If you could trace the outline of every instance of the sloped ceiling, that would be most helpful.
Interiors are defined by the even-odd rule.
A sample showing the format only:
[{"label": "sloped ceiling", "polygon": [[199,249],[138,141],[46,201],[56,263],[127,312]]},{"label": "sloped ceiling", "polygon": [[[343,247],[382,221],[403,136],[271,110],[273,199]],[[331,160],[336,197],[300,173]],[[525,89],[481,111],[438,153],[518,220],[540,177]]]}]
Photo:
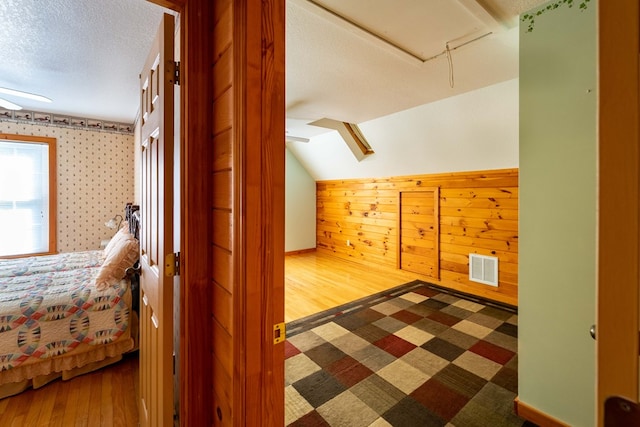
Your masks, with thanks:
[{"label": "sloped ceiling", "polygon": [[[520,1],[502,0],[289,0],[287,4],[287,128],[291,135],[310,137],[327,131],[305,126],[307,122],[325,117],[355,124],[518,77],[518,14],[544,2],[539,0]],[[448,44],[451,56],[444,53]]]},{"label": "sloped ceiling", "polygon": [[[325,117],[357,123],[513,78],[518,74],[518,47],[517,14],[544,2],[539,0],[287,0],[286,44],[287,78],[286,100],[289,131],[304,136],[324,130],[305,126],[307,122]],[[164,10],[143,0],[1,0],[0,5],[0,86],[41,94],[52,99],[54,103],[46,104],[5,96],[10,101],[18,103],[27,109],[132,123],[138,110],[138,75]],[[426,60],[442,53],[448,41],[452,50],[454,88],[449,85],[449,62],[446,55]],[[461,45],[480,36],[477,41]]]}]

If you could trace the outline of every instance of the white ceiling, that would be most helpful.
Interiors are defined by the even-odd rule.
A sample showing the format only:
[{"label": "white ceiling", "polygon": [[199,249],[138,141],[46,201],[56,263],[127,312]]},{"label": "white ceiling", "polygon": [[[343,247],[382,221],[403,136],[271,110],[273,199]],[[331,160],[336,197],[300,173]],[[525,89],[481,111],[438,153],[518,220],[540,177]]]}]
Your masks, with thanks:
[{"label": "white ceiling", "polygon": [[[324,117],[355,123],[361,122],[517,77],[518,73],[518,14],[544,2],[537,0],[287,0],[286,48],[287,74],[286,81],[287,129],[301,136],[310,136],[327,131],[303,125]],[[0,86],[41,94],[54,100],[50,105],[3,95],[6,99],[33,110],[129,123],[134,120],[138,109],[138,75],[164,10],[143,0],[1,0],[0,5]],[[426,60],[445,51],[447,41],[452,52],[454,88],[449,85],[449,67],[446,55]],[[481,38],[457,49],[462,44],[477,37]]]},{"label": "white ceiling", "polygon": [[[518,14],[544,2],[540,0],[519,1],[505,0],[288,0],[287,5],[286,33],[287,41],[287,129],[291,135],[311,137],[327,130],[305,126],[307,122],[324,117],[356,124],[410,108],[515,78],[518,74],[518,50],[519,43]],[[450,66],[444,51],[448,42],[451,50],[453,89],[450,85]]]},{"label": "white ceiling", "polygon": [[128,123],[134,122],[138,109],[138,77],[161,19],[162,9],[142,0],[0,0],[0,86],[40,94],[54,100],[49,104],[6,95],[0,96],[27,109]]}]

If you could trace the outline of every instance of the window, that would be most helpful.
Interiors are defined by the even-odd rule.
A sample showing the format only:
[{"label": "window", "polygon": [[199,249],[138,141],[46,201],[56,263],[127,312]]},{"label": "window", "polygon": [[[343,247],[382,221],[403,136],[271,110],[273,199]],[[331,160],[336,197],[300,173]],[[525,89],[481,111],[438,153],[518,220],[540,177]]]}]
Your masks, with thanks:
[{"label": "window", "polygon": [[56,161],[55,138],[0,134],[0,256],[12,256],[51,253],[56,252],[56,187],[55,180],[56,174],[55,165]]}]

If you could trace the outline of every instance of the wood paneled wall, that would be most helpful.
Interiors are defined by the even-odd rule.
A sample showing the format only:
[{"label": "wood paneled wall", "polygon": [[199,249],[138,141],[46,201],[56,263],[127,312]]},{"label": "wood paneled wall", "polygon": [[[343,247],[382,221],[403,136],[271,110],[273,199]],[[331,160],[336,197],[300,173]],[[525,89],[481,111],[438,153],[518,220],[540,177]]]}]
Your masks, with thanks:
[{"label": "wood paneled wall", "polygon": [[233,95],[233,4],[231,0],[215,1],[214,8],[213,69],[213,144],[211,208],[213,227],[212,240],[213,314],[213,393],[213,425],[233,425],[233,382],[235,353],[233,343],[233,300],[234,294],[233,271],[233,230],[232,226],[233,202]]},{"label": "wood paneled wall", "polygon": [[[517,306],[518,264],[518,169],[506,169],[501,170],[425,175],[385,178],[321,181],[317,182],[317,249],[339,257],[371,266],[396,267],[398,254],[398,226],[399,193],[433,187],[439,187],[439,222],[440,280],[432,282],[465,292],[507,303]],[[469,281],[468,276],[468,253],[474,253],[499,257],[499,284],[497,288]]]},{"label": "wood paneled wall", "polygon": [[284,343],[274,344],[274,324],[284,321],[284,164],[285,0],[148,0],[180,12],[182,28],[181,57],[182,138],[181,145],[181,256],[180,425],[195,426],[282,426],[284,422]]},{"label": "wood paneled wall", "polygon": [[211,209],[212,222],[213,332],[213,425],[252,425],[279,426],[284,423],[284,344],[275,345],[273,341],[273,327],[284,320],[284,97],[284,0],[221,0],[214,3],[213,72],[213,143]]}]

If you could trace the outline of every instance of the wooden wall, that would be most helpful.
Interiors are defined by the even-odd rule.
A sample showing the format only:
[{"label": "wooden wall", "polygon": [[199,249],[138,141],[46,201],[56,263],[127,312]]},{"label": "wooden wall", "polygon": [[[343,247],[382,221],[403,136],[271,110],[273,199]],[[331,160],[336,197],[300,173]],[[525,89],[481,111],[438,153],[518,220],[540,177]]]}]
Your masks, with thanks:
[{"label": "wooden wall", "polygon": [[[324,181],[317,182],[317,250],[373,267],[380,266],[395,268],[398,263],[398,225],[399,193],[433,187],[439,187],[439,223],[440,281],[428,280],[448,287],[517,306],[518,264],[518,169],[513,169],[383,178]],[[469,281],[468,276],[468,253],[474,253],[499,257],[499,284],[497,288]]]},{"label": "wooden wall", "polygon": [[233,329],[233,300],[234,294],[233,271],[233,232],[232,227],[233,197],[232,181],[233,177],[233,59],[232,31],[233,27],[233,6],[231,0],[217,1],[213,6],[215,23],[213,50],[214,65],[213,98],[213,144],[211,213],[214,226],[212,235],[213,319],[213,382],[214,386],[213,419],[215,425],[232,425],[233,415],[232,411],[234,362]]},{"label": "wooden wall", "polygon": [[181,60],[181,206],[180,383],[180,426],[282,426],[284,422],[284,343],[274,344],[274,325],[284,321],[284,166],[285,0],[148,0],[180,12],[182,25]]},{"label": "wooden wall", "polygon": [[212,97],[213,101],[213,156],[211,166],[212,189],[210,197],[212,229],[213,351],[213,425],[248,425],[281,426],[284,422],[284,344],[274,344],[273,326],[284,321],[284,172],[285,168],[284,123],[284,0],[222,0],[214,2],[213,67]]}]

